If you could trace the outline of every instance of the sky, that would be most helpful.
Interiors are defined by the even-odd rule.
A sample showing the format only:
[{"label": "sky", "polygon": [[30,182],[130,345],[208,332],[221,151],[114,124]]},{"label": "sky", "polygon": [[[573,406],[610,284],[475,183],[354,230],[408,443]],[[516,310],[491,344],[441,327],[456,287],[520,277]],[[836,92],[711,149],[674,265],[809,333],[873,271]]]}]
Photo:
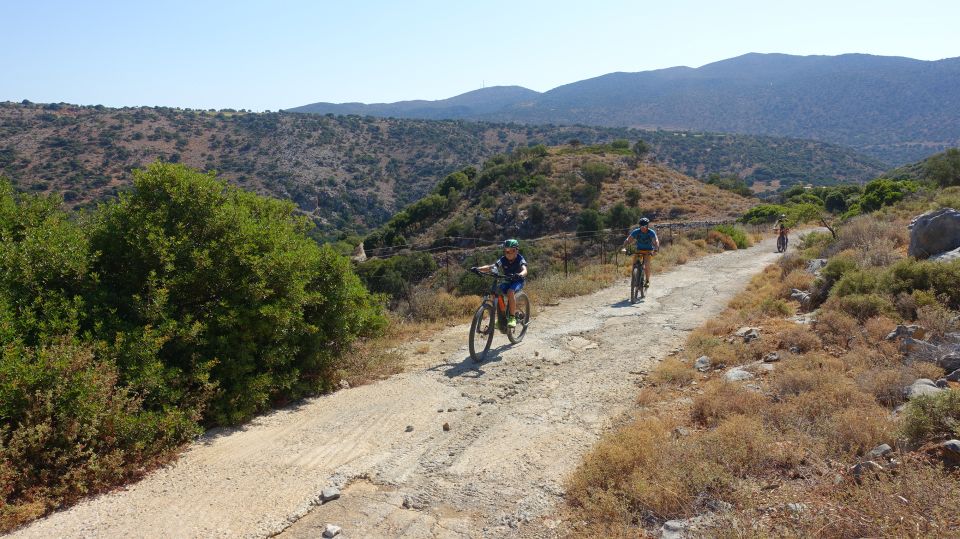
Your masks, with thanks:
[{"label": "sky", "polygon": [[932,60],[960,56],[956,21],[960,20],[960,2],[955,0],[877,1],[806,0],[802,2],[739,0],[632,0],[549,1],[533,0],[401,0],[151,1],[0,1],[0,101],[64,102],[87,105],[276,110],[318,102],[389,102],[412,99],[442,99],[486,86],[517,85],[539,91],[616,71],[635,72],[683,65],[695,67],[751,52],[832,55],[854,52]]}]

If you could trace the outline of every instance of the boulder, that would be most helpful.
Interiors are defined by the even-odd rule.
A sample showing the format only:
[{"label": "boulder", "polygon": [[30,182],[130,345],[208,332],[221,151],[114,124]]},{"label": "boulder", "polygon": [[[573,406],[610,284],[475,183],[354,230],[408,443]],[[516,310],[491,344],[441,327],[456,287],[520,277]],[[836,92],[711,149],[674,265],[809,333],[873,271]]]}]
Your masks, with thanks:
[{"label": "boulder", "polygon": [[754,375],[747,371],[743,369],[738,367],[734,367],[729,370],[724,374],[724,378],[728,381],[732,382],[750,380],[754,378]]},{"label": "boulder", "polygon": [[917,339],[923,339],[926,334],[926,329],[918,325],[906,325],[900,324],[884,338],[888,341],[894,341],[901,338],[906,337]]},{"label": "boulder", "polygon": [[920,259],[924,259],[942,253],[956,249],[960,246],[960,212],[952,208],[944,208],[926,213],[914,218],[910,226],[910,241],[907,255]]},{"label": "boulder", "polygon": [[892,452],[892,448],[887,444],[881,444],[871,450],[867,455],[872,458],[876,458],[883,457]]},{"label": "boulder", "polygon": [[960,369],[957,369],[945,377],[946,380],[950,382],[960,382]]},{"label": "boulder", "polygon": [[798,301],[801,305],[805,307],[810,304],[810,293],[796,289],[792,289],[791,294],[791,299]]},{"label": "boulder", "polygon": [[740,327],[735,334],[736,337],[742,338],[744,342],[748,343],[760,337],[760,332],[759,328],[751,327]]},{"label": "boulder", "polygon": [[933,261],[942,262],[947,262],[960,259],[960,248],[958,248],[953,250],[941,253],[930,257],[929,260]]},{"label": "boulder", "polygon": [[321,502],[326,503],[340,498],[341,494],[338,488],[334,487],[324,488],[321,492]]},{"label": "boulder", "polygon": [[342,527],[332,524],[327,523],[322,534],[323,538],[333,538],[341,534]]},{"label": "boulder", "polygon": [[695,361],[694,366],[698,371],[703,372],[709,371],[712,363],[710,358],[707,356],[701,356]]},{"label": "boulder", "polygon": [[938,387],[932,380],[926,379],[918,379],[912,384],[904,388],[904,396],[909,400],[920,396],[929,395],[934,395],[944,390]]},{"label": "boulder", "polygon": [[960,464],[960,440],[952,439],[941,443],[941,453],[945,461],[953,465]]},{"label": "boulder", "polygon": [[763,358],[763,362],[768,363],[777,362],[781,360],[780,356],[778,352],[770,352]]},{"label": "boulder", "polygon": [[827,264],[828,260],[826,259],[814,259],[809,261],[806,270],[808,272],[818,276],[820,272]]},{"label": "boulder", "polygon": [[899,348],[900,352],[907,356],[909,360],[935,361],[942,353],[940,348],[936,345],[923,340],[915,339],[911,337],[905,337],[900,341]]},{"label": "boulder", "polygon": [[944,372],[951,373],[960,369],[960,352],[952,352],[940,357],[937,361],[937,365],[944,369]]}]

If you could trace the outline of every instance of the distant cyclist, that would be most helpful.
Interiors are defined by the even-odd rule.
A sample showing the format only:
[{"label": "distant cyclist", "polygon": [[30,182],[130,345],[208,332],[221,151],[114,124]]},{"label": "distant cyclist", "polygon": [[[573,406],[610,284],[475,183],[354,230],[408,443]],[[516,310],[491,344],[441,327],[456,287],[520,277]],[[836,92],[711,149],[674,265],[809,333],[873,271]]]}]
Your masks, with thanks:
[{"label": "distant cyclist", "polygon": [[789,228],[786,223],[786,214],[781,214],[776,222],[774,226],[774,230],[777,234],[777,246],[778,252],[782,252],[786,251],[788,240]]},{"label": "distant cyclist", "polygon": [[659,250],[660,246],[658,237],[655,231],[649,227],[650,220],[645,217],[640,219],[638,228],[632,230],[624,241],[622,245],[625,248],[631,240],[635,241],[635,247],[637,251],[644,251],[642,254],[644,267],[645,279],[644,287],[649,287],[651,271],[651,253]]},{"label": "distant cyclist", "polygon": [[527,263],[523,256],[519,254],[519,242],[515,239],[509,239],[503,242],[503,256],[493,264],[472,268],[482,272],[490,272],[494,267],[498,267],[498,274],[514,278],[500,284],[501,292],[507,296],[508,302],[508,311],[507,326],[513,328],[517,324],[515,315],[516,307],[515,294],[523,288],[525,278],[528,272]]}]

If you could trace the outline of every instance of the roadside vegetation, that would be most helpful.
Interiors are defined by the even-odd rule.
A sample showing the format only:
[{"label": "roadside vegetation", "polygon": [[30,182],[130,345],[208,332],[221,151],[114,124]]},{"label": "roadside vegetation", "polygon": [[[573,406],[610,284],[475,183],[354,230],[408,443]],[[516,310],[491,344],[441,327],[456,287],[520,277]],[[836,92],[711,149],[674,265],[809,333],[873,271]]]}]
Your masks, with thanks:
[{"label": "roadside vegetation", "polygon": [[15,194],[9,182],[0,184],[0,428],[0,531],[6,531],[55,509],[136,478],[169,457],[209,426],[238,424],[275,405],[332,389],[340,369],[348,368],[355,340],[378,334],[386,325],[381,299],[368,293],[346,259],[307,237],[308,225],[291,203],[264,198],[226,185],[224,181],[179,165],[158,163],[136,172],[133,190],[89,213],[72,214],[62,210],[58,198]]},{"label": "roadside vegetation", "polygon": [[[940,206],[960,208],[960,186],[943,189],[909,179],[872,181],[846,209],[846,217],[832,233],[810,232],[791,245],[792,252],[754,278],[723,314],[691,334],[682,350],[651,372],[637,398],[636,418],[602,438],[567,482],[570,529],[626,538],[656,532],[668,521],[698,536],[723,537],[785,536],[868,537],[952,536],[959,533],[960,472],[941,443],[960,436],[960,386],[953,382],[937,394],[907,398],[905,388],[919,379],[942,379],[945,370],[934,362],[917,360],[901,342],[886,337],[900,324],[916,324],[931,338],[960,331],[960,262],[922,262],[906,257],[909,218]],[[787,202],[769,213],[803,215],[807,204],[822,213],[822,205],[804,196]],[[877,192],[880,203],[866,203]]]}]

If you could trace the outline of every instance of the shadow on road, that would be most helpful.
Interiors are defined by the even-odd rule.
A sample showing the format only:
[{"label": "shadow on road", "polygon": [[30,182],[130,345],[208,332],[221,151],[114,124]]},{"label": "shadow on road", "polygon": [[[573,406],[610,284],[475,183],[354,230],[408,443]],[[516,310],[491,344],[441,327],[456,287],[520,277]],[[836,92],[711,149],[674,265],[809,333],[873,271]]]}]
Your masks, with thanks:
[{"label": "shadow on road", "polygon": [[446,377],[451,378],[461,376],[471,378],[478,378],[486,373],[482,367],[502,360],[501,353],[513,345],[506,343],[488,351],[485,360],[481,362],[475,362],[468,354],[458,363],[453,363],[449,362],[426,369],[430,371],[441,371]]}]

